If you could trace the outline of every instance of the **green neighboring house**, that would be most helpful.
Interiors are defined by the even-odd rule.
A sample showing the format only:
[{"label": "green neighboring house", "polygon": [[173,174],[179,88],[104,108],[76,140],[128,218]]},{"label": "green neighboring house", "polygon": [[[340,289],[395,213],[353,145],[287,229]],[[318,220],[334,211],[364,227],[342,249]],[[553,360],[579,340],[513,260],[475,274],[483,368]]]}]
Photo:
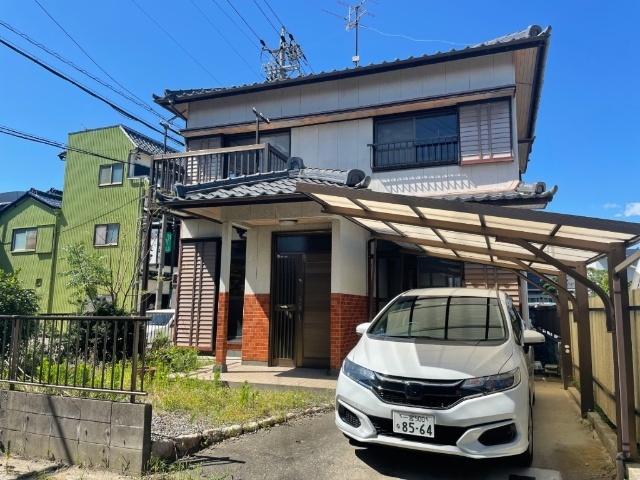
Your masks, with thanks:
[{"label": "green neighboring house", "polygon": [[0,239],[3,247],[0,251],[0,269],[10,272],[20,269],[20,279],[25,287],[34,289],[40,298],[40,312],[50,312],[53,300],[56,265],[56,241],[62,202],[62,192],[53,188],[46,192],[33,189],[13,197],[12,201],[0,203]]},{"label": "green neighboring house", "polygon": [[[59,155],[66,162],[64,184],[64,198],[54,214],[52,208],[46,217],[44,208],[40,206],[41,217],[36,217],[32,198],[9,219],[6,208],[0,211],[0,230],[5,248],[0,257],[0,267],[11,271],[18,267],[22,269],[20,276],[26,286],[34,286],[40,278],[47,290],[37,291],[43,296],[46,292],[47,300],[43,300],[42,311],[48,313],[76,313],[76,307],[73,301],[73,293],[67,287],[68,280],[60,273],[69,270],[64,248],[79,243],[84,243],[88,253],[97,253],[113,273],[113,283],[119,292],[118,303],[131,310],[136,308],[138,300],[138,263],[143,215],[152,155],[164,153],[163,144],[122,125],[69,133],[67,151]],[[30,228],[38,226],[38,239],[36,249],[32,254],[11,252],[11,232],[16,228]],[[40,251],[40,226],[50,226],[50,236],[52,245],[47,254]],[[176,152],[173,148],[167,148],[167,152]]]}]

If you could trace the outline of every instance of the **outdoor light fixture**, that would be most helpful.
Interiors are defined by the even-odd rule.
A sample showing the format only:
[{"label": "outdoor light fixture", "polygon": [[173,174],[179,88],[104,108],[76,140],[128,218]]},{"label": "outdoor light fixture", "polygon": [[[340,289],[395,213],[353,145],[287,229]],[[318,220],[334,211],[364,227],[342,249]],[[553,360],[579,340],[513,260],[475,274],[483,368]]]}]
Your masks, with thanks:
[{"label": "outdoor light fixture", "polygon": [[279,225],[284,226],[292,226],[297,224],[297,219],[280,219],[279,221]]}]

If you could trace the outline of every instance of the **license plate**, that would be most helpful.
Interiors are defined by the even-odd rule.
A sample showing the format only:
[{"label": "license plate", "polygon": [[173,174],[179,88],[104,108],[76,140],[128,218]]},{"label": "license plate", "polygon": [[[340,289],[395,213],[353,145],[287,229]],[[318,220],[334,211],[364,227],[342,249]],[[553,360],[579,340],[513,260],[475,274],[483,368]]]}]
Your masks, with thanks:
[{"label": "license plate", "polygon": [[396,433],[412,435],[433,438],[435,421],[433,416],[411,414],[399,412],[393,412],[393,432]]}]

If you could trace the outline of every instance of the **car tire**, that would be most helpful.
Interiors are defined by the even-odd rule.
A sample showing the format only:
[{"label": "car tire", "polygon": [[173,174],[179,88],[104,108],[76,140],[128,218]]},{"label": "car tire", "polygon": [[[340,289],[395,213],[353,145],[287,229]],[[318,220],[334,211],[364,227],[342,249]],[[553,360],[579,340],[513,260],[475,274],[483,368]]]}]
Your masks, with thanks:
[{"label": "car tire", "polygon": [[534,439],[533,436],[533,414],[531,405],[529,406],[528,427],[528,446],[526,451],[518,455],[512,457],[513,463],[517,466],[523,467],[527,467],[531,465],[533,458]]}]

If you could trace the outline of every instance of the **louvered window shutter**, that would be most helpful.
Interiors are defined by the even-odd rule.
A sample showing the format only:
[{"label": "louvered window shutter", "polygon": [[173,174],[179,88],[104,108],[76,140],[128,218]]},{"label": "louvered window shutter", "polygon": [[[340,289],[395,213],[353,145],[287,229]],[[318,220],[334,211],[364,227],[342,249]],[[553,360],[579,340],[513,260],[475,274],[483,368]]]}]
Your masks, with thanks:
[{"label": "louvered window shutter", "polygon": [[460,148],[462,164],[472,161],[513,159],[511,136],[511,124],[509,99],[497,101],[461,106],[459,110],[460,126]]}]

